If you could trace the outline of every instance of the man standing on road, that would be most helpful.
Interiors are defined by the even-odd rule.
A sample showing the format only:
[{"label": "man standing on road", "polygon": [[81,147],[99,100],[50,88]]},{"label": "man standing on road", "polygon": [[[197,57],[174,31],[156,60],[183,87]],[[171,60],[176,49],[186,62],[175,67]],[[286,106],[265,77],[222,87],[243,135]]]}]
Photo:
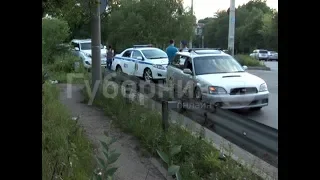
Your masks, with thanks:
[{"label": "man standing on road", "polygon": [[187,41],[183,40],[182,42],[181,40],[181,47],[182,47],[181,51],[184,52],[188,52],[189,49],[187,47]]},{"label": "man standing on road", "polygon": [[109,45],[108,50],[106,56],[107,54],[107,67],[110,71],[111,69],[113,55],[114,54],[112,49],[111,45]]},{"label": "man standing on road", "polygon": [[172,62],[175,55],[178,51],[178,50],[174,45],[174,41],[172,40],[169,41],[170,45],[166,48],[166,52],[168,56],[169,62],[169,64]]}]

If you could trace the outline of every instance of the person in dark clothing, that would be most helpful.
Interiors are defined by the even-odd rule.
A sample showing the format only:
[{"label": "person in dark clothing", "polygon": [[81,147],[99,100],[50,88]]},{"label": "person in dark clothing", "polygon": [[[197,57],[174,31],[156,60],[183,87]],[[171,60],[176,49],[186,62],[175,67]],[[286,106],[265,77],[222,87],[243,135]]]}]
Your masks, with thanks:
[{"label": "person in dark clothing", "polygon": [[110,71],[111,69],[112,61],[114,54],[111,46],[109,44],[108,50],[106,55],[107,57],[107,67]]}]

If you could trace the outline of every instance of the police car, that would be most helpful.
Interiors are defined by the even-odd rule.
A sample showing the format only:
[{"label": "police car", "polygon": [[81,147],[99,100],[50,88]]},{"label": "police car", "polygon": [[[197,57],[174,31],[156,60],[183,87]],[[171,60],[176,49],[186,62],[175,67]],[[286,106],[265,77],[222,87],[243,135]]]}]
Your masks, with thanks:
[{"label": "police car", "polygon": [[143,78],[144,80],[148,82],[152,80],[161,80],[166,78],[166,74],[168,63],[168,58],[167,54],[163,50],[156,48],[152,47],[152,45],[134,45],[133,48],[129,48],[125,50],[121,53],[116,55],[114,58],[111,69],[119,73],[124,73],[126,74]]}]

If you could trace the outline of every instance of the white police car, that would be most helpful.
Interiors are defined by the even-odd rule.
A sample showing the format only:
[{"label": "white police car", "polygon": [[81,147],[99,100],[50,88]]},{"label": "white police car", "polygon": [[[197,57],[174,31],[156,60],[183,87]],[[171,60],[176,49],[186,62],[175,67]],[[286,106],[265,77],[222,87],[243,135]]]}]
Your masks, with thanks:
[{"label": "white police car", "polygon": [[117,72],[122,72],[126,74],[141,77],[146,81],[166,79],[166,75],[168,63],[168,58],[167,54],[163,50],[156,48],[152,47],[149,45],[136,45],[132,48],[128,48],[121,53],[116,55],[114,58],[111,69]]}]

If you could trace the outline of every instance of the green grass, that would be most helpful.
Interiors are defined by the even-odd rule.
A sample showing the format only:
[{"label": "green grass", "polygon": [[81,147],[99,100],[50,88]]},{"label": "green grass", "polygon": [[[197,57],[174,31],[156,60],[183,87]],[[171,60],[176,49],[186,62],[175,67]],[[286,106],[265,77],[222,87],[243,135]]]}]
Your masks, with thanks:
[{"label": "green grass", "polygon": [[237,61],[243,66],[246,65],[246,66],[257,67],[266,67],[261,61],[254,59],[254,58],[247,55],[237,54],[239,55],[236,55],[234,56]]},{"label": "green grass", "polygon": [[[83,65],[79,62],[77,58],[69,53],[63,53],[58,55],[57,55],[52,59],[54,59],[54,63],[50,64],[44,64],[43,67],[44,71],[47,72],[49,81],[50,80],[57,80],[59,84],[60,83],[62,83],[83,84],[83,80],[85,79],[89,79],[92,73],[88,73],[88,71],[84,69]],[[73,82],[68,82],[68,75],[73,74],[83,74],[84,79],[82,78],[75,78],[71,81]],[[81,66],[77,69],[74,68],[74,66],[77,61],[80,65]]]},{"label": "green grass", "polygon": [[[219,151],[213,148],[213,146],[206,141],[202,140],[198,137],[194,136],[187,130],[178,125],[171,125],[167,133],[162,132],[161,116],[158,112],[152,111],[136,104],[132,104],[128,103],[120,96],[113,99],[106,99],[100,91],[100,94],[98,93],[93,103],[98,106],[103,108],[106,115],[113,118],[114,123],[125,132],[131,133],[139,139],[141,143],[149,152],[155,156],[157,156],[157,149],[166,152],[172,147],[176,145],[182,145],[181,152],[174,157],[174,164],[179,165],[181,174],[184,180],[218,179],[222,180],[243,179],[248,179],[253,180],[261,178],[254,174],[248,169],[241,166],[233,160],[229,158],[225,161],[218,160]],[[87,101],[88,97],[85,88],[83,91]]]},{"label": "green grass", "polygon": [[57,87],[46,82],[43,85],[42,126],[42,179],[47,180],[53,179],[76,180],[87,180],[92,177],[94,169],[95,162],[93,158],[93,149],[91,144],[84,134],[83,130],[78,125],[75,121],[71,119],[71,115],[64,105],[62,105],[59,99],[59,91]]}]

